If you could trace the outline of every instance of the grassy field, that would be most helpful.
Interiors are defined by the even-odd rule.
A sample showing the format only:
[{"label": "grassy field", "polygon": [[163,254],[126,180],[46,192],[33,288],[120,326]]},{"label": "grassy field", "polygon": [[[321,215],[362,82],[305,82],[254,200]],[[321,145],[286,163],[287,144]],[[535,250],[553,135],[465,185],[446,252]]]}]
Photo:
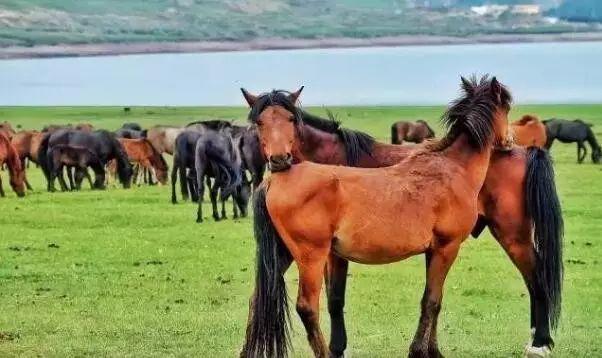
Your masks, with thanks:
[{"label": "grassy field", "polygon": [[[33,166],[28,171],[36,191],[19,200],[11,191],[0,203],[0,357],[81,357],[85,356],[138,357],[195,356],[234,357],[243,342],[248,300],[254,281],[254,244],[251,232],[251,220],[194,223],[195,211],[191,203],[170,204],[168,186],[50,194],[45,191],[41,172]],[[447,280],[440,327],[439,340],[443,353],[450,357],[519,357],[529,337],[528,296],[517,271],[488,233],[477,240],[467,240]],[[576,164],[576,146],[556,144],[553,151],[566,224],[564,311],[559,331],[555,335],[557,357],[602,357],[602,242],[598,239],[602,228],[602,165]],[[387,266],[351,266],[346,309],[350,357],[386,357],[406,355],[417,324],[424,274],[422,256]],[[185,123],[192,120],[218,117],[245,120],[245,108],[134,108],[128,116],[119,108],[5,108],[0,108],[0,120],[8,120],[25,128],[41,128],[43,124],[89,122],[98,127],[113,129],[125,121],[137,121],[145,125]],[[332,108],[346,126],[366,131],[386,141],[392,120],[425,118],[434,124],[443,107]],[[524,113],[582,119],[593,122],[599,137],[602,130],[602,105],[582,106],[518,106],[512,113],[513,119]],[[300,320],[294,315],[294,357],[310,356]],[[295,297],[297,276],[294,269],[286,275],[291,297]],[[322,321],[324,332],[330,331],[324,303]],[[310,110],[323,113],[321,107]]]}]

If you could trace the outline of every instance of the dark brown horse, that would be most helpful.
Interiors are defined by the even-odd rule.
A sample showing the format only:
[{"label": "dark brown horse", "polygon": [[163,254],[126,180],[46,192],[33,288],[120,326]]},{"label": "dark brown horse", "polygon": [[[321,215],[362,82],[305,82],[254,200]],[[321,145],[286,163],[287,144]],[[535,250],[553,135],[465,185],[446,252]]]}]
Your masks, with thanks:
[{"label": "dark brown horse", "polygon": [[[494,150],[484,185],[479,195],[480,216],[472,234],[476,236],[487,226],[518,268],[525,279],[531,300],[531,327],[535,332],[533,342],[529,349],[536,352],[548,350],[552,343],[549,326],[557,322],[560,312],[560,300],[562,219],[555,189],[551,164],[545,152],[534,148],[525,149],[516,147],[511,150]],[[281,106],[293,113],[299,113],[301,121],[293,122],[286,118],[262,123],[263,133],[260,139],[263,143],[272,136],[294,135],[292,159],[296,161],[307,160],[321,163],[367,167],[378,167],[389,166],[405,159],[412,150],[412,146],[398,146],[379,143],[366,134],[342,128],[336,122],[325,120],[301,111],[293,105],[285,92],[273,92],[257,97],[246,93],[247,102],[253,103],[250,118],[256,118],[267,108],[273,105]],[[344,300],[348,262],[332,254],[326,271],[329,311],[331,318],[331,337],[330,349],[334,356],[342,356],[347,344],[343,314]],[[271,158],[270,166],[278,165],[278,158]]]},{"label": "dark brown horse", "polygon": [[403,144],[404,141],[414,143],[420,143],[427,139],[434,138],[435,133],[425,120],[417,120],[415,123],[404,121],[395,122],[391,127],[391,132],[392,144]]},{"label": "dark brown horse", "polygon": [[[8,168],[10,180],[10,184],[12,188],[19,197],[23,197],[25,194],[25,172],[18,155],[17,151],[11,143],[9,139],[4,133],[0,133],[0,168],[6,164]],[[2,181],[0,176],[0,196],[4,198],[5,194],[2,184]]]}]

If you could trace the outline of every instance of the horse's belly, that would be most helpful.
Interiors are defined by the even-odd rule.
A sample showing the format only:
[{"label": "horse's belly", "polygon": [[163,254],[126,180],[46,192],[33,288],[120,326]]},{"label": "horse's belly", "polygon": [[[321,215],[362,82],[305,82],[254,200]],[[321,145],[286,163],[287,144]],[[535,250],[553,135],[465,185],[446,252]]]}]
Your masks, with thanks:
[{"label": "horse's belly", "polygon": [[425,252],[431,244],[432,235],[430,231],[426,229],[419,230],[404,228],[397,224],[380,221],[361,225],[355,223],[339,230],[335,232],[335,236],[332,249],[340,256],[354,262],[366,264],[384,264],[399,261],[412,256]]}]

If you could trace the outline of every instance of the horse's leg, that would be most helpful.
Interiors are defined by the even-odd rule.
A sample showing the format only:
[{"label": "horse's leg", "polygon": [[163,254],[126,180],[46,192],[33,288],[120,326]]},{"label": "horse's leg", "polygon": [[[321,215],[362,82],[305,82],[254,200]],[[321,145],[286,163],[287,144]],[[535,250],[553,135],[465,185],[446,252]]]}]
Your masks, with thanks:
[{"label": "horse's leg", "polygon": [[2,183],[2,179],[0,175],[0,197],[5,197],[5,194]]},{"label": "horse's leg", "polygon": [[421,314],[417,330],[410,348],[409,357],[442,357],[437,345],[437,321],[441,306],[443,291],[443,287],[447,274],[457,255],[462,239],[453,239],[441,246],[437,246],[426,253],[425,252],[426,262],[427,278],[424,293],[421,302]]},{"label": "horse's leg", "polygon": [[329,348],[331,357],[336,358],[344,356],[344,352],[347,346],[347,338],[344,319],[345,294],[348,268],[348,261],[335,255],[336,254],[330,253],[328,262],[326,268],[325,276],[326,282],[326,289],[328,300],[328,310],[330,315],[331,325],[331,334]]},{"label": "horse's leg", "polygon": [[[87,168],[82,168],[83,173],[84,175],[87,179],[91,189],[95,188],[94,187],[93,181],[89,172]],[[99,180],[99,185],[105,186],[105,184],[104,184],[106,180],[103,178],[100,182]],[[81,189],[81,182],[82,180],[83,182],[83,177],[82,179],[80,182],[79,186]],[[96,173],[95,174],[96,176]]]},{"label": "horse's leg", "polygon": [[[577,151],[578,163],[581,164],[584,160],[586,156],[587,152],[585,145],[584,146],[583,142],[579,141],[578,143],[577,141]],[[580,153],[584,152],[583,153],[583,154]]]},{"label": "horse's leg", "polygon": [[222,192],[220,195],[221,207],[221,218],[223,219],[227,219],[226,209],[225,207],[227,199],[223,197],[223,192],[223,188],[219,188],[220,192]]},{"label": "horse's leg", "polygon": [[[27,178],[27,171],[26,169],[25,171],[26,165],[26,158],[24,158],[21,160],[22,168],[24,168],[24,182],[26,186],[27,190],[32,191],[33,189],[30,184]],[[27,169],[29,168],[29,161],[27,161]]]},{"label": "horse's leg", "polygon": [[214,183],[212,187],[210,187],[210,197],[212,205],[213,215],[213,219],[214,217],[215,221],[219,221],[221,219],[218,213],[217,203],[218,189],[217,183]]},{"label": "horse's leg", "polygon": [[327,254],[322,255],[314,249],[309,262],[298,262],[299,276],[299,282],[298,297],[296,307],[297,312],[301,319],[305,327],[309,343],[314,353],[315,357],[322,358],[328,357],[329,351],[319,324],[319,301]]},{"label": "horse's leg", "polygon": [[234,194],[232,195],[233,211],[233,219],[238,219],[239,217],[238,207],[236,199],[236,194]]},{"label": "horse's leg", "polygon": [[[64,172],[66,169],[68,178],[69,176],[69,167],[67,166],[61,166],[59,170],[55,173],[55,176],[58,178],[61,189],[63,192],[66,191],[70,190],[67,186],[64,176]],[[64,168],[65,170],[62,169]]]},{"label": "horse's leg", "polygon": [[173,204],[177,204],[176,189],[176,185],[178,174],[177,162],[176,161],[173,165],[171,176],[171,187],[172,195],[171,200]]}]

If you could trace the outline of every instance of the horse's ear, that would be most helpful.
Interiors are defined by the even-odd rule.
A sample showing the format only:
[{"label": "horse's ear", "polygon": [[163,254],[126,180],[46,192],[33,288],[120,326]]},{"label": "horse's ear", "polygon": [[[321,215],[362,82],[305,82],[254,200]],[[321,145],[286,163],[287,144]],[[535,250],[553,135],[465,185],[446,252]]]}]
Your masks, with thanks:
[{"label": "horse's ear", "polygon": [[492,94],[494,98],[498,104],[501,104],[502,92],[502,86],[495,76],[494,76],[491,81],[490,85]]},{"label": "horse's ear", "polygon": [[289,96],[290,100],[294,103],[297,103],[299,97],[300,97],[302,90],[303,92],[304,86],[301,86],[297,91],[290,94]]},{"label": "horse's ear", "polygon": [[241,88],[241,91],[245,99],[250,107],[253,107],[256,102],[258,98],[258,97],[250,93],[246,90],[243,88]]},{"label": "horse's ear", "polygon": [[474,88],[473,86],[465,77],[461,76],[462,87],[463,89],[467,94],[472,95],[474,94]]}]

